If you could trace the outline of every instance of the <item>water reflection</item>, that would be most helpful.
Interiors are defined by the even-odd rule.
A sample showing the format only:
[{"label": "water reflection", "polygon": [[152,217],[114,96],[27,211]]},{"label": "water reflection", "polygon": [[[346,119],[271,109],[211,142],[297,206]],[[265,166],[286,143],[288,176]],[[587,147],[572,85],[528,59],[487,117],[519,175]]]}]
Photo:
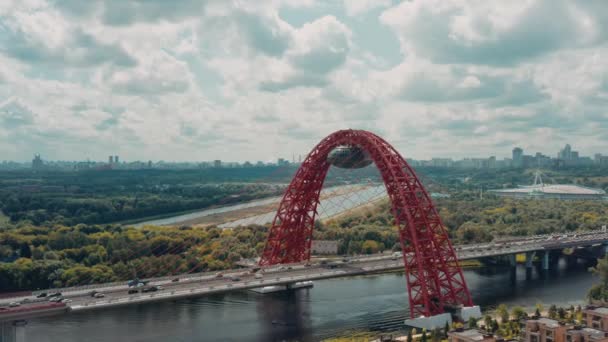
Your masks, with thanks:
[{"label": "water reflection", "polygon": [[266,341],[313,341],[312,326],[311,322],[310,289],[302,289],[302,290],[277,293],[270,294],[265,296],[258,301],[257,310],[258,314],[261,319],[261,330],[260,339]]}]

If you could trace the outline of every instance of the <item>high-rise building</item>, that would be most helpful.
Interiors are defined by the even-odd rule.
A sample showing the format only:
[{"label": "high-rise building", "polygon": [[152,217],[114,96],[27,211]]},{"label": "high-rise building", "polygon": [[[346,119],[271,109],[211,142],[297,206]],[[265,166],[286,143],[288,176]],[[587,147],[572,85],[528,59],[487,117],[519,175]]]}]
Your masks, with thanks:
[{"label": "high-rise building", "polygon": [[32,169],[37,169],[35,170],[42,169],[44,166],[44,164],[39,154],[35,154],[37,155],[34,155],[34,159],[32,161]]},{"label": "high-rise building", "polygon": [[571,147],[569,144],[565,144],[567,145],[558,153],[558,159],[565,160],[571,160],[572,158],[572,152]]},{"label": "high-rise building", "polygon": [[516,147],[512,150],[512,154],[513,166],[516,167],[522,167],[523,165],[523,149],[519,148],[521,147]]},{"label": "high-rise building", "polygon": [[113,164],[113,157],[111,154],[108,158],[108,164],[111,164],[109,165]]},{"label": "high-rise building", "polygon": [[214,160],[214,167],[217,168],[221,168],[222,166],[222,161],[220,160]]},{"label": "high-rise building", "polygon": [[119,163],[119,156],[115,155],[114,158],[114,163],[117,164]]}]

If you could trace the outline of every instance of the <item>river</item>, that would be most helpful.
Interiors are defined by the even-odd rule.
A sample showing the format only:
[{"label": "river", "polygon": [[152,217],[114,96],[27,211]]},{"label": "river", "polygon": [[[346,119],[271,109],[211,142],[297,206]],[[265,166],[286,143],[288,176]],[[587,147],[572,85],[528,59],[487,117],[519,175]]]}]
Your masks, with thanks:
[{"label": "river", "polygon": [[[27,327],[27,340],[38,342],[99,342],[103,341],[120,342],[211,341],[316,341],[328,338],[352,335],[363,331],[386,332],[401,330],[409,311],[407,305],[406,288],[403,273],[377,275],[316,281],[314,288],[299,290],[290,293],[260,294],[247,291],[169,302],[155,303],[32,320]],[[510,280],[509,271],[503,268],[470,269],[463,271],[475,303],[486,309],[491,309],[499,303],[532,307],[538,302],[563,305],[581,304],[587,290],[595,280],[584,264],[568,267],[562,262],[559,269],[544,277],[534,272],[529,280],[525,280],[525,269],[518,268],[517,281],[513,284]]]}]

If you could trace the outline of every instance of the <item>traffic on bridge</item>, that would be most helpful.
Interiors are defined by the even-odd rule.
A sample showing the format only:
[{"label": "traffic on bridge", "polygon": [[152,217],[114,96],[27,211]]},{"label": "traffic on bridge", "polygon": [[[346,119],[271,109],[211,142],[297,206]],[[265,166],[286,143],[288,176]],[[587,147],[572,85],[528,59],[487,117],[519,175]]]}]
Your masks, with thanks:
[{"label": "traffic on bridge", "polygon": [[[116,306],[182,298],[202,296],[209,294],[244,290],[277,287],[288,288],[316,280],[360,275],[398,270],[403,268],[403,256],[398,252],[391,254],[379,254],[367,256],[324,258],[315,258],[309,263],[301,263],[262,267],[254,266],[214,273],[200,273],[125,282],[36,291],[31,296],[6,298],[0,299],[0,321],[11,321],[36,317],[45,315],[107,308]],[[541,253],[568,248],[585,248],[593,246],[605,246],[608,242],[608,233],[604,229],[570,234],[542,235],[523,238],[498,239],[490,243],[454,246],[459,260],[467,260],[488,258],[534,252]]]}]

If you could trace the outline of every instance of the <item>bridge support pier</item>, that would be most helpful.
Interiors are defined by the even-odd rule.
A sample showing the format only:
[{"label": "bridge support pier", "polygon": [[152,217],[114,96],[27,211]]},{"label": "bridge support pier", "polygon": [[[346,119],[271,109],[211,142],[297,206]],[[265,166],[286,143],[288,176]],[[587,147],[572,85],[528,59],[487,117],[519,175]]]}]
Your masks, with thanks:
[{"label": "bridge support pier", "polygon": [[512,283],[515,283],[517,279],[517,263],[516,254],[512,254],[507,256],[509,261],[510,271],[510,279]]},{"label": "bridge support pier", "polygon": [[19,320],[15,321],[0,322],[0,342],[26,342],[26,335],[25,328],[26,330],[27,321],[23,320]]},{"label": "bridge support pier", "polygon": [[530,252],[526,252],[526,264],[525,264],[527,269],[531,269],[533,266],[533,261],[536,254],[536,252],[534,251]]},{"label": "bridge support pier", "polygon": [[541,264],[542,270],[545,271],[549,271],[550,268],[549,251],[544,251],[542,255]]},{"label": "bridge support pier", "polygon": [[535,250],[531,252],[526,252],[526,259],[525,263],[526,271],[526,279],[531,279],[532,277],[533,261],[536,254]]}]

